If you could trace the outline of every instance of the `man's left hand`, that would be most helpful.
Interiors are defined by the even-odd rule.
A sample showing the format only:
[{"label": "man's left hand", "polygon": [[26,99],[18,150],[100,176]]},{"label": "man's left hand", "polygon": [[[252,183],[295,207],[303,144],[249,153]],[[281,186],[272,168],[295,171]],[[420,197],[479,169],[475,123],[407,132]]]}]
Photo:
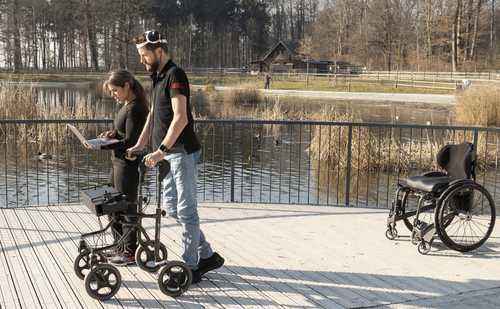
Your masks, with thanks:
[{"label": "man's left hand", "polygon": [[163,159],[164,159],[165,155],[162,151],[158,150],[145,156],[145,163],[147,167],[152,168],[160,161]]}]

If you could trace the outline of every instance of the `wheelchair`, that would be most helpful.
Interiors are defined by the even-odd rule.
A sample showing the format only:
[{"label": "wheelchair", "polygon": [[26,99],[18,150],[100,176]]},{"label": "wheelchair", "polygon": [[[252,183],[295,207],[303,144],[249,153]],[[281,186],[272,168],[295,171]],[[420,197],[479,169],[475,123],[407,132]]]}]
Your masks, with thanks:
[{"label": "wheelchair", "polygon": [[[126,240],[131,233],[137,233],[138,245],[135,255],[136,264],[143,270],[152,273],[159,273],[157,281],[161,291],[165,294],[175,298],[187,291],[192,281],[192,271],[183,261],[167,261],[167,248],[160,241],[160,233],[161,217],[166,215],[165,211],[161,209],[161,203],[159,197],[155,213],[148,214],[143,211],[148,204],[148,198],[143,196],[142,190],[146,169],[144,162],[140,162],[139,167],[138,214],[126,216],[136,218],[130,223],[119,213],[126,210],[128,206],[125,196],[109,186],[102,186],[80,191],[83,202],[99,219],[100,229],[89,233],[82,234],[80,240],[78,248],[78,254],[74,261],[74,269],[76,276],[84,281],[86,291],[91,297],[102,301],[112,298],[118,291],[121,285],[121,275],[116,267],[108,263],[108,257],[118,253],[124,253]],[[169,171],[168,161],[160,161],[158,175],[158,192],[160,192],[161,181]],[[142,224],[142,220],[147,218],[155,220],[154,239],[149,236]],[[115,223],[121,224],[127,231],[118,236],[113,227]],[[109,223],[103,228],[100,218],[103,215],[109,215]]]},{"label": "wheelchair", "polygon": [[[419,254],[428,254],[435,239],[439,238],[446,247],[461,252],[468,252],[476,249],[483,245],[492,233],[495,223],[496,217],[494,200],[490,194],[483,186],[476,182],[475,170],[476,166],[476,158],[473,144],[467,142],[460,144],[450,144],[441,148],[436,157],[438,165],[443,171],[432,171],[419,176],[413,176],[399,182],[392,203],[387,221],[386,239],[393,240],[399,236],[395,224],[401,220],[411,233],[411,242],[417,246]],[[416,200],[416,204],[411,205],[410,200]]]}]

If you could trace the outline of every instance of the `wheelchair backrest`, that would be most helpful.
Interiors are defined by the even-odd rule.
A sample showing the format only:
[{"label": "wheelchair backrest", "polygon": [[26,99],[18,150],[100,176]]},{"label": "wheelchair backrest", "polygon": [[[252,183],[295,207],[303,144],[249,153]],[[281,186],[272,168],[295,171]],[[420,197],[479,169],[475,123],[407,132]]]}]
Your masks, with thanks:
[{"label": "wheelchair backrest", "polygon": [[469,179],[474,176],[475,161],[473,148],[473,144],[467,142],[459,144],[453,144],[447,145],[441,148],[437,155],[437,162],[440,167],[447,171],[447,174],[452,177],[458,179]]}]

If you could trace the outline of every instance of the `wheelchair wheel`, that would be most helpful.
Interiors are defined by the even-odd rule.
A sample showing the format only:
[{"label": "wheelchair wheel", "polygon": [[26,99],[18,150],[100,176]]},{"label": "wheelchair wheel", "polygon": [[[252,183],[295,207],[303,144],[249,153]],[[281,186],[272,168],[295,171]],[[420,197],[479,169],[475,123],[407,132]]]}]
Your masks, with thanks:
[{"label": "wheelchair wheel", "polygon": [[398,237],[398,233],[396,228],[395,227],[393,228],[390,227],[386,230],[385,235],[388,240],[393,240],[397,238]]},{"label": "wheelchair wheel", "polygon": [[93,264],[95,265],[106,262],[106,260],[102,255],[98,254],[93,257],[95,259],[92,264],[91,261],[92,258],[89,251],[85,250],[81,252],[80,252],[74,261],[74,270],[76,275],[79,279],[84,280],[85,277],[91,269],[91,265]]},{"label": "wheelchair wheel", "polygon": [[496,217],[495,206],[493,199],[487,190],[477,183],[473,183],[460,186],[452,190],[439,205],[436,209],[435,224],[438,235],[445,245],[451,249],[463,252],[467,252],[478,248],[488,239],[494,227]]},{"label": "wheelchair wheel", "polygon": [[[402,199],[402,214],[403,216],[408,213],[417,210],[418,202],[418,198],[410,193],[405,192]],[[432,224],[434,221],[434,209],[425,209],[430,207],[425,201],[423,206],[424,210],[419,215],[419,221],[423,222],[427,224]],[[411,232],[413,231],[413,227],[415,215],[407,217],[403,217],[403,221],[408,230]]]},{"label": "wheelchair wheel", "polygon": [[158,271],[162,265],[158,262],[161,262],[167,260],[168,251],[164,244],[159,243],[159,260],[155,262],[154,249],[154,241],[146,241],[144,245],[139,245],[136,251],[135,256],[136,262],[139,267],[145,271],[153,273]]},{"label": "wheelchair wheel", "polygon": [[432,240],[429,242],[424,241],[426,240],[421,240],[419,244],[418,245],[417,249],[420,254],[425,255],[429,253],[431,249],[432,245]]},{"label": "wheelchair wheel", "polygon": [[192,281],[192,272],[190,268],[183,262],[179,261],[170,261],[164,266],[159,275],[158,280],[158,284],[161,291],[165,294],[172,297],[177,297],[181,295],[186,291],[187,291]]},{"label": "wheelchair wheel", "polygon": [[91,270],[85,279],[85,287],[87,292],[92,298],[100,300],[107,300],[113,297],[118,291],[121,285],[121,276],[117,268],[109,264],[100,264]]}]

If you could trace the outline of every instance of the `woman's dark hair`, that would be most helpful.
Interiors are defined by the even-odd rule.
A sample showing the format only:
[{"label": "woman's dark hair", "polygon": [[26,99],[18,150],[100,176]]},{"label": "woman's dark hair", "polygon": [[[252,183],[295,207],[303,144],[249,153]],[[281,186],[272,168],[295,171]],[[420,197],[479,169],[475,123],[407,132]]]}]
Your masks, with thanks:
[{"label": "woman's dark hair", "polygon": [[125,70],[117,70],[112,72],[108,79],[103,83],[103,89],[105,93],[109,94],[109,90],[108,86],[111,85],[119,87],[124,87],[127,82],[130,88],[133,92],[135,96],[137,101],[144,106],[147,112],[149,112],[149,110],[145,91],[140,83],[129,71]]}]

